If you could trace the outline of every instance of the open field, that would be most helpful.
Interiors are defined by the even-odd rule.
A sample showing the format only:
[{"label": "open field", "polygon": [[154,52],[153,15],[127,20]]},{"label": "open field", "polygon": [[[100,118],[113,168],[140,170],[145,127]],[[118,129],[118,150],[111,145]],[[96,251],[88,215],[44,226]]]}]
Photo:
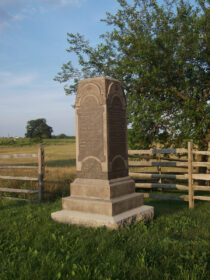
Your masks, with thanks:
[{"label": "open field", "polygon": [[63,139],[57,139],[53,138],[49,139],[29,138],[1,138],[0,136],[0,146],[17,146],[15,147],[21,146],[25,146],[39,144],[45,145],[56,144],[56,145],[60,144],[64,144],[68,143],[75,142],[75,138],[73,135],[72,137]]},{"label": "open field", "polygon": [[[44,144],[45,152],[46,171],[45,176],[45,189],[47,198],[52,198],[58,195],[67,195],[69,192],[69,186],[70,182],[74,179],[75,175],[75,141],[71,139],[65,141],[52,139],[54,143],[48,142],[45,146]],[[35,145],[19,146],[0,146],[0,155],[6,154],[23,153],[37,153],[39,145]],[[0,174],[4,176],[20,176],[37,177],[37,169],[0,169]],[[37,189],[37,183],[33,182],[12,181],[0,180],[0,187],[8,187],[33,189]],[[0,165],[6,164],[25,165],[37,165],[37,158],[19,158],[17,159],[0,159]]]}]

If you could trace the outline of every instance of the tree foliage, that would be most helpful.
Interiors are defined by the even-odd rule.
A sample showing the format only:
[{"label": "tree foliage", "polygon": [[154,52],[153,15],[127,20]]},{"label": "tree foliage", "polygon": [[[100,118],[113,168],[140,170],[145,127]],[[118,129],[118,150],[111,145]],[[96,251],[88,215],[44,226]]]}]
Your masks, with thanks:
[{"label": "tree foliage", "polygon": [[80,69],[76,69],[70,61],[62,66],[62,70],[54,79],[65,84],[64,88],[67,95],[75,92],[79,81],[85,78],[102,75],[113,77],[122,81],[126,94],[128,109],[128,121],[130,125],[129,136],[130,145],[136,148],[150,147],[153,143],[157,141],[166,145],[181,145],[185,139],[193,139],[202,148],[206,147],[206,139],[210,121],[210,111],[209,104],[210,100],[208,79],[209,69],[208,46],[209,40],[208,36],[210,11],[208,1],[202,0],[198,1],[194,4],[190,4],[187,0],[169,1],[165,0],[160,2],[153,0],[133,0],[131,5],[125,0],[117,0],[121,6],[115,15],[108,13],[104,21],[112,27],[112,31],[101,35],[101,43],[95,47],[91,47],[88,41],[80,34],[67,34],[69,46],[67,52],[77,54]]},{"label": "tree foliage", "polygon": [[26,132],[25,136],[29,138],[51,138],[52,133],[53,131],[52,127],[48,126],[46,122],[46,119],[40,118],[42,119],[31,120],[27,122],[26,131]]}]

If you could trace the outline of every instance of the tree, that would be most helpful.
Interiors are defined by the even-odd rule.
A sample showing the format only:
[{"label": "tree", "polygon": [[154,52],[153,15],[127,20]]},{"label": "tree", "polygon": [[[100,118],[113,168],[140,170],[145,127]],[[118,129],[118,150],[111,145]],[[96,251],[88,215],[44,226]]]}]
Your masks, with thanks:
[{"label": "tree", "polygon": [[67,34],[70,47],[66,50],[77,55],[80,69],[76,69],[70,61],[62,66],[62,71],[57,74],[55,80],[66,84],[64,88],[67,95],[75,92],[79,81],[85,78],[101,75],[110,76],[122,81],[126,94],[128,109],[129,137],[130,145],[134,148],[150,147],[156,141],[169,145],[181,145],[184,140],[192,139],[202,148],[206,148],[207,144],[206,138],[210,122],[210,110],[209,105],[210,101],[208,77],[209,72],[208,43],[209,38],[207,25],[210,14],[210,10],[207,6],[208,1],[200,0],[195,4],[190,4],[187,0],[161,1],[162,5],[155,0],[133,0],[133,4],[128,4],[127,0],[118,0],[120,8],[115,15],[108,13],[105,22],[114,28],[111,32],[101,35],[102,42],[95,47],[91,47],[81,34]]},{"label": "tree", "polygon": [[38,119],[34,120],[27,121],[26,132],[25,136],[29,138],[51,138],[51,135],[53,131],[52,127],[48,126],[46,122],[46,119]]}]

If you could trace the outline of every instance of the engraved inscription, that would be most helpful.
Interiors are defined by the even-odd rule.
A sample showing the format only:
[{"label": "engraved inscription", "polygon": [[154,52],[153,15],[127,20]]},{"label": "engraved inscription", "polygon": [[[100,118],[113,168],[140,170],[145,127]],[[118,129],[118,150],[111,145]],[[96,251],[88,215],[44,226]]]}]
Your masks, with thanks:
[{"label": "engraved inscription", "polygon": [[111,161],[116,155],[121,155],[125,160],[127,157],[127,151],[126,130],[126,112],[122,105],[121,101],[119,97],[115,96],[112,100],[112,104],[109,104],[112,106],[109,106],[108,111],[109,132],[109,155]]},{"label": "engraved inscription", "polygon": [[80,108],[78,112],[79,144],[79,153],[78,160],[81,161],[89,156],[93,156],[98,158],[102,162],[105,160],[104,151],[103,123],[103,107],[98,104],[96,98],[90,95],[83,100]]}]

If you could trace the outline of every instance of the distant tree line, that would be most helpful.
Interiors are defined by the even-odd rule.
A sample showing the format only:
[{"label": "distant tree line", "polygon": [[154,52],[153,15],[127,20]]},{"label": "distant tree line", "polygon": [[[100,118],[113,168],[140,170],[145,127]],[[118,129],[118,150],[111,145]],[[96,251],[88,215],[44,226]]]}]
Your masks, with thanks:
[{"label": "distant tree line", "polygon": [[52,135],[53,129],[53,128],[49,126],[44,118],[39,118],[41,119],[31,120],[27,122],[25,137],[30,138],[49,139],[49,138],[56,139],[73,139],[76,137],[74,136],[69,136],[63,133],[58,135]]},{"label": "distant tree line", "polygon": [[56,135],[52,135],[52,139],[75,139],[75,136],[69,136],[63,133],[62,134]]}]

